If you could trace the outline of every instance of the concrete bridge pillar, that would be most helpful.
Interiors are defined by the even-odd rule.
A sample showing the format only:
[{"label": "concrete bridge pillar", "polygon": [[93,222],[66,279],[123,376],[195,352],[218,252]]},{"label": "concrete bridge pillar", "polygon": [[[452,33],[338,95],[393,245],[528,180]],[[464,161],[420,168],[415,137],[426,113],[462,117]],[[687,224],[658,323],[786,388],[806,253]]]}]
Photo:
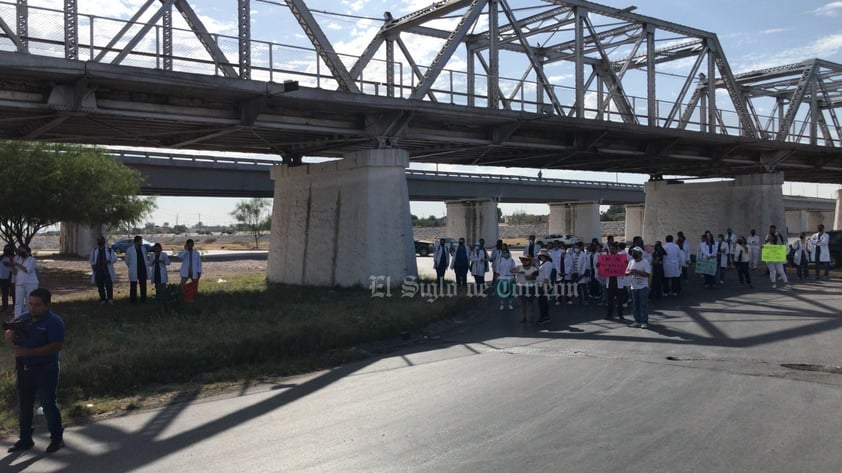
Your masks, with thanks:
[{"label": "concrete bridge pillar", "polygon": [[470,247],[481,238],[485,239],[487,249],[493,248],[498,238],[498,204],[496,200],[490,199],[477,199],[473,200],[446,201],[446,235],[453,238],[465,237],[466,244]]},{"label": "concrete bridge pillar", "polygon": [[630,204],[625,206],[625,242],[632,242],[634,236],[643,236],[643,229],[645,210],[645,204]]},{"label": "concrete bridge pillar", "polygon": [[809,235],[812,232],[816,232],[819,224],[824,224],[827,229],[830,227],[829,220],[826,220],[824,212],[818,211],[806,211],[806,227],[802,231],[808,232]]},{"label": "concrete bridge pillar", "polygon": [[786,217],[786,225],[785,229],[778,228],[783,232],[783,230],[787,230],[790,236],[796,236],[803,231],[807,232],[809,228],[808,217],[809,211],[801,209],[799,210],[789,210],[785,211]]},{"label": "concrete bridge pillar", "polygon": [[842,229],[842,189],[836,190],[836,202],[835,213],[833,223],[833,229]]},{"label": "concrete bridge pillar", "polygon": [[267,278],[270,282],[305,285],[336,286],[369,286],[373,283],[399,285],[405,276],[417,274],[408,192],[405,170],[409,163],[408,152],[396,149],[378,149],[352,153],[337,161],[299,166],[280,165],[272,168],[271,176],[274,181],[274,202],[267,268]]},{"label": "concrete bridge pillar", "polygon": [[767,234],[769,225],[776,225],[781,232],[786,224],[782,188],[784,176],[781,172],[739,176],[732,181],[701,183],[679,183],[668,181],[650,181],[645,184],[646,210],[644,217],[644,238],[646,242],[663,241],[665,235],[683,231],[688,240],[695,243],[705,230],[709,230],[715,234],[724,232],[730,226],[736,235],[747,235],[753,227],[762,238]]},{"label": "concrete bridge pillar", "polygon": [[[100,227],[95,228],[90,226],[65,222],[60,223],[60,231],[59,250],[61,254],[75,255],[83,257],[88,257],[91,251],[96,245],[96,238],[103,233]],[[109,246],[113,242],[108,242]]]},{"label": "concrete bridge pillar", "polygon": [[549,233],[564,233],[573,234],[578,236],[587,243],[593,238],[600,238],[602,232],[599,217],[599,202],[592,202],[573,201],[571,202],[565,202],[549,203],[550,210],[549,219]]}]

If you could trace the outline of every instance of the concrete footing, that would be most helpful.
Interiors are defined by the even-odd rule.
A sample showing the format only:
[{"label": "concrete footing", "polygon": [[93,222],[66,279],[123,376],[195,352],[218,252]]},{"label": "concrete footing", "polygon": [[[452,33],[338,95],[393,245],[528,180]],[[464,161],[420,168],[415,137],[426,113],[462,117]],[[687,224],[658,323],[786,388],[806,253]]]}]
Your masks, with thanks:
[{"label": "concrete footing", "polygon": [[270,171],[275,187],[272,227],[267,266],[267,279],[271,282],[303,285],[368,287],[373,283],[399,285],[406,275],[417,275],[409,201],[405,170],[410,161],[406,151],[394,149],[379,149],[348,154],[344,159],[323,163],[292,167],[285,165],[275,167]]},{"label": "concrete footing", "polygon": [[587,243],[593,238],[601,238],[601,230],[599,208],[599,202],[591,202],[574,201],[570,202],[559,202],[549,203],[550,212],[549,215],[549,234],[562,233],[573,234],[578,236]]},{"label": "concrete footing", "polygon": [[650,181],[645,184],[646,201],[644,219],[643,236],[646,242],[663,241],[665,235],[683,231],[686,237],[695,245],[704,231],[709,230],[715,234],[724,233],[730,226],[736,235],[747,235],[753,227],[762,238],[767,233],[769,225],[776,225],[780,232],[786,224],[782,188],[784,177],[782,172],[739,176],[732,181],[701,183],[676,183],[669,181]]},{"label": "concrete footing", "polygon": [[835,214],[833,222],[833,229],[842,229],[842,189],[836,191],[836,201]]},{"label": "concrete footing", "polygon": [[493,248],[498,238],[498,206],[496,200],[486,199],[477,199],[473,200],[446,201],[446,212],[446,236],[458,239],[464,237],[467,245],[471,246],[481,238],[485,239],[486,248]]},{"label": "concrete footing", "polygon": [[59,249],[61,254],[75,255],[83,257],[88,257],[93,248],[96,246],[96,238],[102,234],[102,229],[73,223],[61,222],[60,229]]}]

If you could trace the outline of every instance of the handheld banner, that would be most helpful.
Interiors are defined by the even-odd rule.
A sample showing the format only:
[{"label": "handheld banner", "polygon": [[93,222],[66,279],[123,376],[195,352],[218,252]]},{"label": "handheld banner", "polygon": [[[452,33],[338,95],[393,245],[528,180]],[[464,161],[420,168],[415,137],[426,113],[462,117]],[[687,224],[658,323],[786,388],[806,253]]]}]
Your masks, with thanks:
[{"label": "handheld banner", "polygon": [[598,256],[598,273],[600,277],[619,277],[624,276],[627,266],[627,256],[623,253],[616,254],[602,254]]},{"label": "handheld banner", "polygon": [[782,245],[764,244],[762,247],[761,257],[761,261],[766,262],[786,262],[787,249],[787,245]]},{"label": "handheld banner", "polygon": [[717,265],[717,258],[706,258],[702,257],[697,259],[695,265],[695,271],[697,274],[712,275],[716,275],[718,270]]}]

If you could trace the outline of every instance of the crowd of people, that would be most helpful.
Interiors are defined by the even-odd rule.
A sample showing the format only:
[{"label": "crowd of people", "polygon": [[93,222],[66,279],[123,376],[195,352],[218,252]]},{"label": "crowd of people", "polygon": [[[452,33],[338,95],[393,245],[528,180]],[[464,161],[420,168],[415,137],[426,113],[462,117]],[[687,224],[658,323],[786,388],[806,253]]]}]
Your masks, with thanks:
[{"label": "crowd of people", "polygon": [[[500,240],[489,250],[482,238],[469,247],[463,237],[451,248],[443,238],[436,242],[432,260],[439,284],[443,284],[448,269],[454,272],[457,287],[467,287],[469,273],[473,276],[476,295],[489,291],[497,297],[500,311],[514,309],[514,300],[519,299],[522,312],[521,322],[542,324],[550,322],[549,304],[599,304],[606,307],[605,319],[625,321],[624,308],[631,309],[635,327],[648,328],[648,308],[650,301],[681,295],[684,281],[690,277],[691,262],[695,259],[698,264],[696,273],[702,278],[705,289],[732,283],[725,276],[732,271],[736,273],[739,286],[752,288],[752,273],[756,273],[760,265],[763,245],[785,245],[800,280],[808,280],[810,265],[815,267],[815,279],[829,279],[829,238],[822,224],[811,237],[804,233],[790,245],[773,224],[762,241],[754,228],[746,235],[736,235],[731,228],[715,236],[708,230],[700,237],[694,254],[691,244],[681,230],[649,245],[638,235],[629,245],[616,241],[610,235],[604,243],[595,238],[588,244],[580,241],[569,245],[557,240],[541,241],[531,235],[516,262],[507,244]],[[599,256],[606,254],[624,254],[626,269],[622,276],[604,276],[599,270]],[[787,261],[764,261],[773,288],[791,288],[786,272]],[[536,300],[538,307],[538,318],[534,319]],[[702,266],[709,269],[699,273]]]}]

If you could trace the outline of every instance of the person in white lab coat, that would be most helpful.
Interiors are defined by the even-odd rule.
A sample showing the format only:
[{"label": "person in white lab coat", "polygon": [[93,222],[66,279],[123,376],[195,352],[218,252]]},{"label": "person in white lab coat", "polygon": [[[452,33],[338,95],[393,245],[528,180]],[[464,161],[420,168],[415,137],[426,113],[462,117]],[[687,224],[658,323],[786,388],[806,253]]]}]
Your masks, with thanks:
[{"label": "person in white lab coat", "polygon": [[145,303],[147,292],[148,268],[148,253],[147,249],[143,244],[143,238],[138,235],[134,237],[132,246],[126,249],[124,260],[127,267],[128,276],[130,283],[130,303],[135,305],[138,301],[138,288],[140,294],[139,303]]}]

